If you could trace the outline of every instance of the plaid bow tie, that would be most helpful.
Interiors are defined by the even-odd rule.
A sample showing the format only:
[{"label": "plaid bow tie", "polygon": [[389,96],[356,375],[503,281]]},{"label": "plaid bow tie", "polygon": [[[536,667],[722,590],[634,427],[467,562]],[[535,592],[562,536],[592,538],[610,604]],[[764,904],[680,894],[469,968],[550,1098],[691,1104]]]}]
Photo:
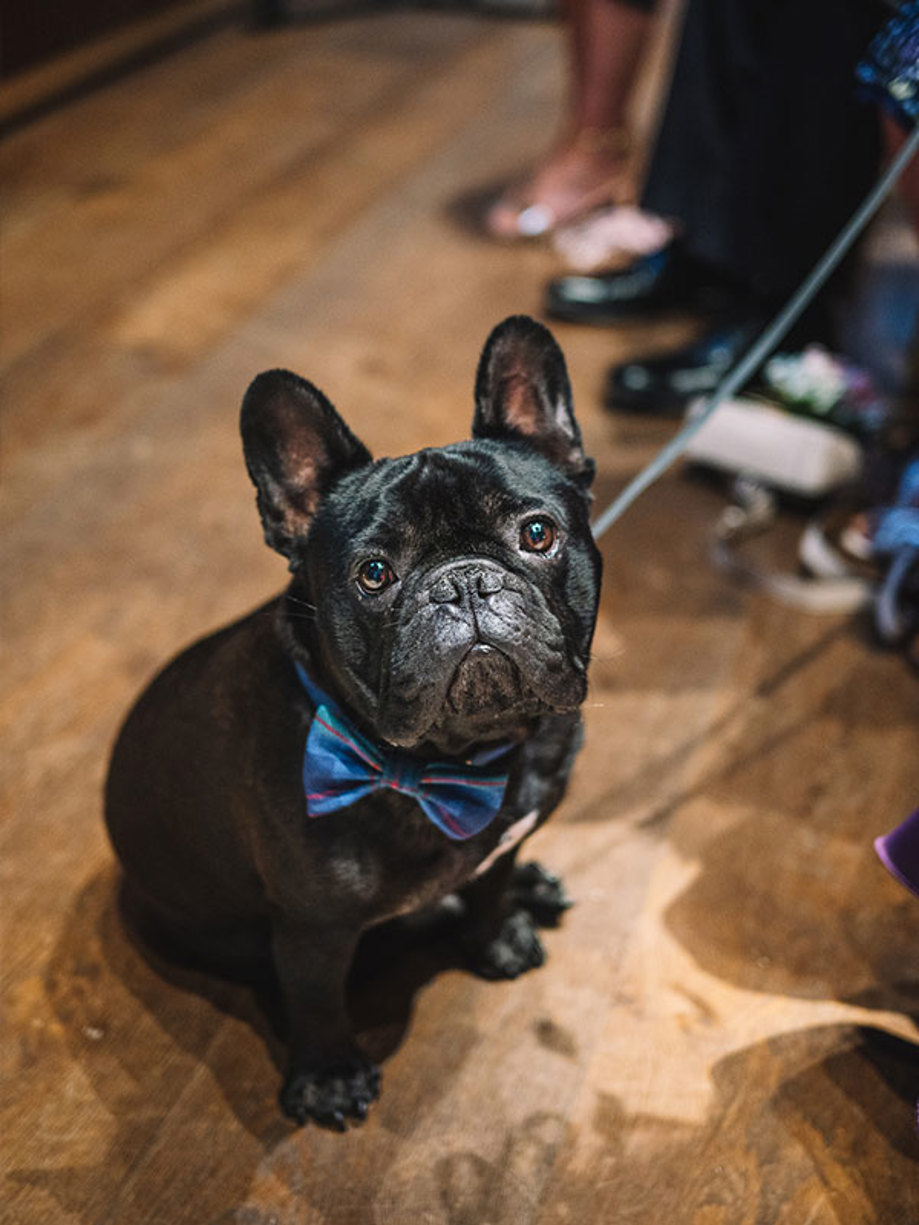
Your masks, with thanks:
[{"label": "plaid bow tie", "polygon": [[508,753],[512,745],[506,742],[482,751],[464,763],[425,761],[402,751],[380,746],[361,734],[315,683],[299,663],[295,663],[297,674],[315,709],[305,748],[302,771],[308,816],[316,817],[335,812],[380,788],[388,787],[415,798],[428,819],[453,840],[465,840],[482,831],[493,819],[501,807],[509,773],[490,770],[490,764]]}]

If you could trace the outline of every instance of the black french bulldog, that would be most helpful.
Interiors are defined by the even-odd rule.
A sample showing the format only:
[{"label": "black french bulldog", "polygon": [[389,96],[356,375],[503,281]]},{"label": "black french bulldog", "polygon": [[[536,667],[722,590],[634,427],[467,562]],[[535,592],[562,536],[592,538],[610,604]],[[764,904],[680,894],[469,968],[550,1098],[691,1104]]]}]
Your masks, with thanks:
[{"label": "black french bulldog", "polygon": [[362,931],[460,893],[474,969],[486,977],[514,977],[545,960],[534,920],[551,918],[568,904],[557,880],[534,863],[513,869],[518,845],[560,802],[581,737],[580,716],[602,567],[587,521],[593,464],[583,453],[563,355],[548,330],[527,317],[511,317],[491,333],[478,366],[473,440],[376,463],[316,387],[281,369],[257,376],[242,401],[241,432],[267,543],[288,558],[293,577],[286,592],[265,607],[187,649],[152,682],[127,718],[114,750],[106,791],[106,823],[123,868],[129,915],[216,966],[270,957],[281,989],[289,1031],[290,1065],[280,1102],[288,1116],[343,1127],[345,1117],[363,1118],[379,1090],[380,1073],[357,1049],[345,1010],[344,983]]}]

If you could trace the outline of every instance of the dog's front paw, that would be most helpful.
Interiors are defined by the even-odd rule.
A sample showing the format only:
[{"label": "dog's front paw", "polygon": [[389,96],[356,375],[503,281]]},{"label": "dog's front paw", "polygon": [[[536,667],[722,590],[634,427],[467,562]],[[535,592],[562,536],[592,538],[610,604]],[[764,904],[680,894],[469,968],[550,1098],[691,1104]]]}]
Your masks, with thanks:
[{"label": "dog's front paw", "polygon": [[284,1113],[303,1126],[310,1117],[319,1124],[341,1131],[346,1131],[346,1118],[362,1121],[366,1117],[370,1104],[379,1096],[381,1075],[379,1068],[359,1059],[353,1059],[325,1067],[292,1071],[281,1092],[281,1105]]},{"label": "dog's front paw", "polygon": [[473,956],[471,969],[479,976],[490,980],[515,978],[529,970],[537,968],[545,962],[546,954],[538,935],[533,918],[526,910],[516,910],[506,919],[499,935]]},{"label": "dog's front paw", "polygon": [[512,897],[514,905],[527,911],[539,926],[556,927],[562,914],[574,904],[566,894],[561,879],[537,862],[531,861],[515,867],[511,888]]}]

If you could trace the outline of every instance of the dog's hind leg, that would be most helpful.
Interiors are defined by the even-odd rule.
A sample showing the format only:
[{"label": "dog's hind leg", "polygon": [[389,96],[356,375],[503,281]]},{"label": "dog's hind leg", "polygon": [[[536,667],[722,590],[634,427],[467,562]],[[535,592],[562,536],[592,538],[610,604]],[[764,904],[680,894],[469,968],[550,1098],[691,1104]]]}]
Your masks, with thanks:
[{"label": "dog's hind leg", "polygon": [[138,938],[143,948],[177,967],[214,973],[228,979],[251,984],[262,980],[266,974],[273,973],[270,955],[270,928],[268,923],[242,922],[216,929],[208,929],[181,923],[157,906],[129,878],[122,878],[118,898],[119,908],[130,932]]}]

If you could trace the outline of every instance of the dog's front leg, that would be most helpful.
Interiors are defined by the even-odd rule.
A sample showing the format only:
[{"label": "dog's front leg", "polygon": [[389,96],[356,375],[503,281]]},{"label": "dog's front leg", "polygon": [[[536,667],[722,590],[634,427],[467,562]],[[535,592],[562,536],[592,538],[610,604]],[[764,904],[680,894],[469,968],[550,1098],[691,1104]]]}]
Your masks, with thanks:
[{"label": "dog's front leg", "polygon": [[288,1022],[290,1054],[289,1069],[281,1095],[283,1111],[302,1125],[309,1118],[344,1131],[346,1117],[364,1119],[370,1104],[379,1095],[380,1073],[357,1048],[346,1009],[345,985],[360,933],[356,928],[314,925],[284,918],[277,923],[273,934],[273,954],[284,1000]]},{"label": "dog's front leg", "polygon": [[528,970],[537,968],[545,962],[545,952],[539,937],[536,924],[528,910],[514,904],[512,885],[515,873],[516,847],[502,855],[480,876],[464,888],[462,895],[467,911],[464,937],[471,968],[480,977],[491,979],[515,978]]}]

